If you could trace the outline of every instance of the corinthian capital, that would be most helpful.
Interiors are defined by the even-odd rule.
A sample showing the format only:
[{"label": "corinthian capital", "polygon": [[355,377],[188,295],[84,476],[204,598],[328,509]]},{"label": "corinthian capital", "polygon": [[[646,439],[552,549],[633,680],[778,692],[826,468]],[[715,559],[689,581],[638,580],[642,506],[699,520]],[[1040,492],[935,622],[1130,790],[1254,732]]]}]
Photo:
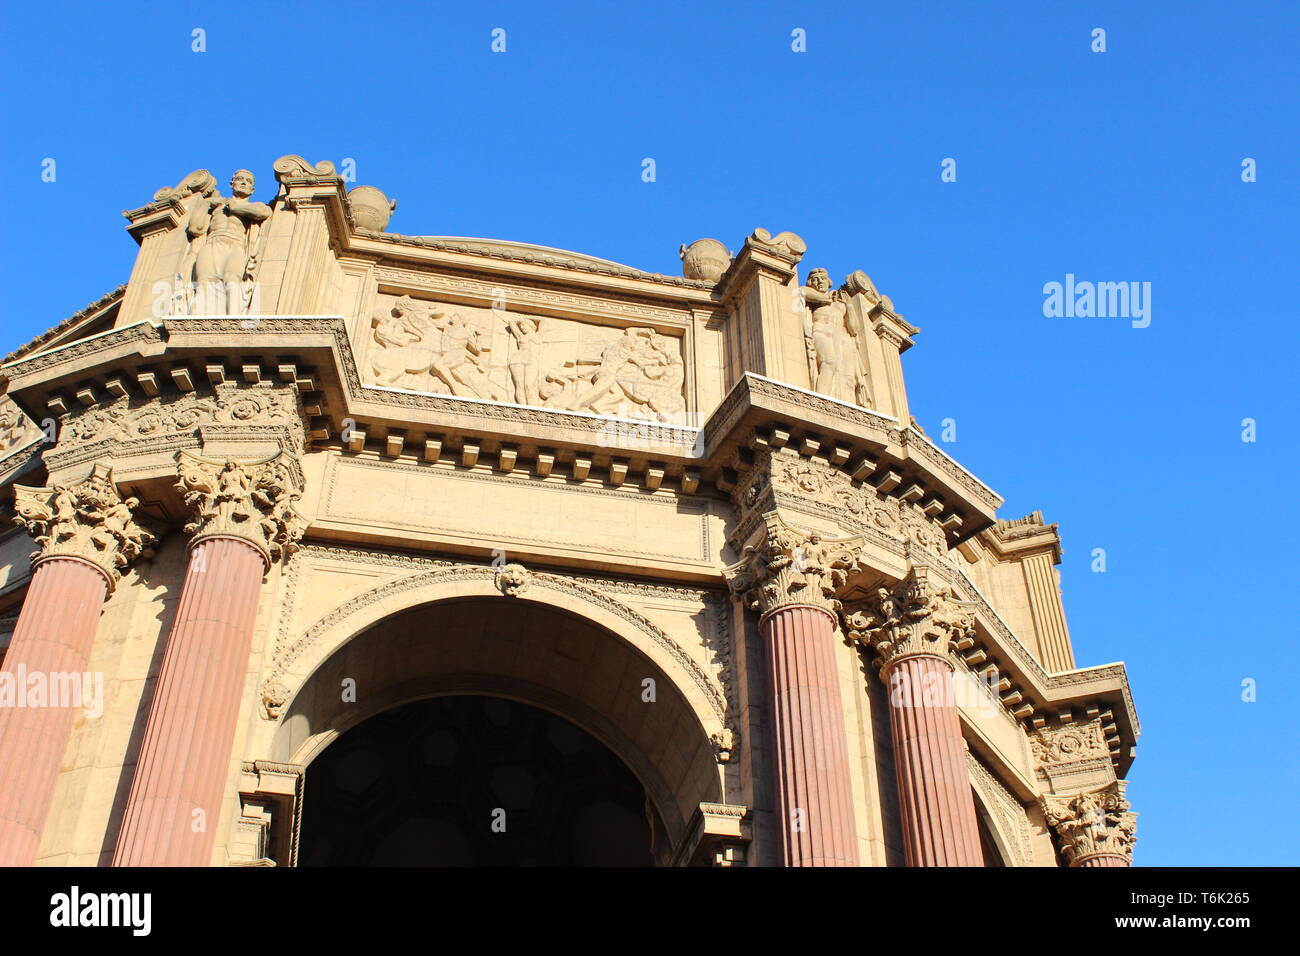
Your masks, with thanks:
[{"label": "corinthian capital", "polygon": [[262,553],[268,565],[294,552],[306,523],[294,506],[301,496],[302,474],[296,457],[283,451],[269,458],[253,462],[213,461],[182,451],[177,454],[179,480],[177,486],[195,517],[184,529],[198,540],[211,537],[234,537],[249,542]]},{"label": "corinthian capital", "polygon": [[1078,866],[1089,858],[1099,856],[1115,856],[1131,862],[1132,847],[1135,841],[1136,814],[1129,811],[1129,804],[1125,798],[1126,781],[1119,780],[1097,790],[1066,796],[1046,795],[1039,798],[1048,823],[1055,829],[1062,851],[1069,865]]},{"label": "corinthian capital", "polygon": [[927,567],[918,566],[894,588],[879,588],[875,597],[867,606],[846,615],[845,624],[849,638],[854,642],[875,649],[882,672],[897,661],[911,657],[928,655],[950,660],[952,653],[973,636],[975,624],[974,603],[960,600],[952,589],[935,581]]},{"label": "corinthian capital", "polygon": [[155,537],[135,521],[132,511],[139,503],[135,497],[123,499],[117,491],[108,465],[95,464],[90,475],[78,482],[43,488],[15,485],[15,523],[25,528],[39,546],[31,557],[33,562],[55,557],[79,558],[104,571],[111,591],[119,579],[121,571],[138,557],[151,555]]},{"label": "corinthian capital", "polygon": [[840,607],[835,593],[844,585],[848,572],[856,565],[860,539],[825,539],[815,533],[804,532],[788,527],[773,513],[764,516],[764,530],[758,542],[744,547],[742,560],[725,569],[731,590],[742,595],[750,608],[766,614],[785,606],[806,605],[822,608],[834,615]]}]

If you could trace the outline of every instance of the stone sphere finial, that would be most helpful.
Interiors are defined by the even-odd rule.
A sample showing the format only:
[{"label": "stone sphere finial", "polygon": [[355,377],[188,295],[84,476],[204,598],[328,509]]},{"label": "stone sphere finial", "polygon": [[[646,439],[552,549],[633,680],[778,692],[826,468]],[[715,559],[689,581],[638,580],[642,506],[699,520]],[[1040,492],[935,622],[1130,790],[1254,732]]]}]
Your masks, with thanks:
[{"label": "stone sphere finial", "polygon": [[697,240],[689,245],[682,245],[679,251],[683,266],[683,274],[686,278],[714,282],[718,282],[731,264],[731,254],[720,241],[705,238]]}]

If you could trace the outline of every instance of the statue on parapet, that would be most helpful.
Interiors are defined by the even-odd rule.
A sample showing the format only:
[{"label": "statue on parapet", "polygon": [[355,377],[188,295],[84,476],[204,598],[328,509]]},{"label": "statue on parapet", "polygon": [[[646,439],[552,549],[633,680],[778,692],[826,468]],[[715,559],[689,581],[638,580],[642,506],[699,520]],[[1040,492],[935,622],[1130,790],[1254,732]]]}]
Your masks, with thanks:
[{"label": "statue on parapet", "polygon": [[190,245],[180,271],[180,278],[186,287],[195,282],[196,300],[191,304],[190,312],[235,315],[246,314],[251,302],[261,224],[272,214],[268,204],[250,201],[255,185],[253,173],[240,168],[230,180],[231,197],[223,197],[214,188],[200,197],[192,209],[186,227]]}]

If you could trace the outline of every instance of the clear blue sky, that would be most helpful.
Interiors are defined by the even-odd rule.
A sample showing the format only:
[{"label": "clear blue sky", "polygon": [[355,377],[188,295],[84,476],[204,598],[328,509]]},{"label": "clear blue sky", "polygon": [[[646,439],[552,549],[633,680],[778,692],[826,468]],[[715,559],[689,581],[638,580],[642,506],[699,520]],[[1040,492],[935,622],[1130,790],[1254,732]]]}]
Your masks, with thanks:
[{"label": "clear blue sky", "polygon": [[[1144,732],[1129,791],[1140,820],[1137,864],[1295,864],[1297,847],[1297,415],[1297,223],[1300,218],[1300,8],[1290,3],[904,3],[884,4],[378,4],[14,3],[5,8],[2,173],[9,191],[3,230],[3,353],[126,280],[135,250],[119,215],[199,166],[225,181],[237,166],[255,170],[262,201],[274,194],[271,163],[283,153],[357,162],[358,179],[398,198],[394,232],[509,238],[582,251],[654,271],[677,273],[679,243],[714,236],[735,249],[756,226],[800,233],[810,245],[804,266],[866,271],[922,334],[904,362],[914,414],[933,436],[953,417],[959,440],[945,448],[1006,498],[1005,518],[1038,508],[1062,527],[1064,595],[1079,663],[1127,662]],[[1124,318],[1044,318],[1042,285],[1065,278],[1152,283],[1152,325],[1137,330]],[[490,53],[490,30],[506,29],[507,53]],[[1107,573],[1090,572],[1092,549],[1106,549]],[[207,30],[207,53],[190,52],[194,27]],[[940,182],[941,160],[957,160],[957,182]],[[1241,182],[1243,158],[1257,160],[1258,182]],[[1258,441],[1242,442],[1242,418],[1256,419]],[[1241,701],[1242,679],[1257,680],[1257,702]],[[57,160],[57,182],[40,181],[44,158]],[[1090,52],[1095,27],[1106,29],[1107,52]],[[793,29],[806,30],[807,53],[791,52]],[[656,160],[657,182],[641,181],[643,158]]]}]

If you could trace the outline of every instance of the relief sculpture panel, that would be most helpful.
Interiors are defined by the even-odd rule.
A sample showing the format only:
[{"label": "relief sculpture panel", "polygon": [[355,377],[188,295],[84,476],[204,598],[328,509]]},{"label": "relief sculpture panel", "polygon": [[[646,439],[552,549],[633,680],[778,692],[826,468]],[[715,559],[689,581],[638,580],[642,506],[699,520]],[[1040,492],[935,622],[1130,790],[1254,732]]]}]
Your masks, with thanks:
[{"label": "relief sculpture panel", "polygon": [[646,327],[613,327],[504,311],[422,301],[408,296],[383,296],[372,320],[364,365],[372,384],[465,397],[655,421],[679,421],[686,408],[683,390],[685,374],[681,339]]}]

